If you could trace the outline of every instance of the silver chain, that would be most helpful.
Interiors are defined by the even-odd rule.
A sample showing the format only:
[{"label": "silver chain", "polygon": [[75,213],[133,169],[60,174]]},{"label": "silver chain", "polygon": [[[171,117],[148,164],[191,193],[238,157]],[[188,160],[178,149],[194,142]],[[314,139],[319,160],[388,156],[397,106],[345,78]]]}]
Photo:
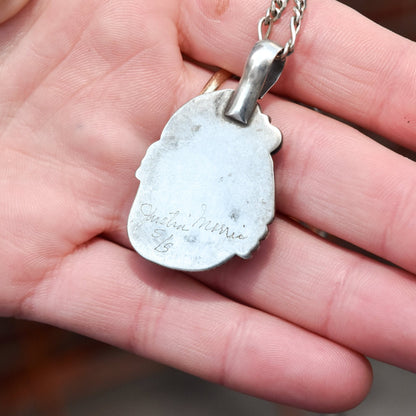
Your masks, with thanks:
[{"label": "silver chain", "polygon": [[[270,6],[267,11],[265,16],[260,19],[258,27],[259,36],[259,40],[268,39],[271,33],[272,28],[275,22],[280,19],[284,11],[288,5],[288,0],[272,0]],[[279,55],[280,59],[284,60],[288,56],[293,53],[295,46],[297,36],[301,27],[301,23],[306,7],[306,0],[294,0],[295,6],[293,9],[293,14],[290,25],[291,33],[291,37],[285,45],[282,51]]]}]

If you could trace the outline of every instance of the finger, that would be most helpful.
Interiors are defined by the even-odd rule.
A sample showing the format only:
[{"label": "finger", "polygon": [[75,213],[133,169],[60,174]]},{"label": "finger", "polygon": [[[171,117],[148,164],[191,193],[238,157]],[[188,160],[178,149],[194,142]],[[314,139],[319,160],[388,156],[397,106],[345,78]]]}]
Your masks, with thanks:
[{"label": "finger", "polygon": [[279,211],[304,221],[337,236],[381,257],[387,259],[413,273],[416,272],[414,249],[416,245],[416,220],[414,214],[416,207],[416,196],[413,191],[416,187],[416,164],[410,160],[394,153],[362,135],[357,130],[310,110],[294,104],[271,98],[264,110],[283,131],[286,140],[281,152],[276,157],[277,206]]},{"label": "finger", "polygon": [[[415,334],[406,330],[407,318],[411,312],[414,287],[409,275],[348,253],[298,231],[292,226],[282,227],[280,222],[272,228],[271,235],[261,246],[262,259],[242,263],[237,271],[232,269],[238,261],[211,273],[204,282],[232,297],[298,324],[375,358],[414,370],[415,362],[413,347]],[[282,128],[285,133],[285,145],[275,159],[279,209],[316,224],[376,252],[385,245],[377,242],[391,225],[394,212],[391,208],[391,198],[400,197],[400,187],[396,196],[391,196],[395,186],[388,187],[390,194],[382,197],[385,184],[383,177],[386,164],[398,175],[397,180],[405,181],[414,178],[413,164],[365,138],[357,131],[316,113],[272,97],[264,109],[275,121],[284,120]],[[382,253],[412,270],[413,223],[409,222],[391,234],[391,246]],[[123,233],[130,205],[126,206],[120,221]],[[386,315],[385,309],[399,308],[404,305],[400,313]],[[381,158],[380,168],[374,169],[373,158]],[[401,333],[407,333],[409,337],[404,343]],[[294,113],[302,123],[294,123]],[[321,137],[321,131],[328,132],[328,137]],[[316,127],[304,129],[303,124]],[[328,141],[328,145],[322,145],[323,140]],[[404,245],[397,249],[399,242]],[[351,201],[357,201],[356,207]]]},{"label": "finger", "polygon": [[[413,110],[416,106],[416,85],[413,81],[416,74],[416,48],[415,44],[378,26],[337,1],[329,0],[308,0],[308,6],[294,54],[288,60],[282,78],[278,85],[278,92],[344,118],[381,134],[409,147],[416,148],[416,118]],[[181,46],[184,51],[198,60],[220,66],[241,75],[245,60],[256,39],[257,22],[265,13],[265,2],[248,0],[213,3],[207,0],[189,0],[181,8],[179,23]],[[283,22],[273,29],[273,38],[285,42],[289,35],[289,24]]]},{"label": "finger", "polygon": [[252,259],[246,261],[235,259],[216,270],[194,275],[200,280],[214,289],[239,301],[280,317],[368,356],[416,372],[416,331],[410,323],[416,319],[414,300],[416,296],[416,283],[412,275],[336,246],[287,220],[279,219],[271,227],[271,232]]},{"label": "finger", "polygon": [[[277,226],[277,241],[289,249],[282,252],[270,243],[272,236],[260,247],[266,258],[270,257],[270,265],[265,262],[244,262],[238,271],[233,270],[234,263],[210,274],[205,282],[244,302],[285,318],[376,358],[414,370],[414,334],[409,332],[409,339],[403,342],[400,334],[404,331],[413,295],[413,285],[409,283],[410,276],[340,251],[325,243],[321,245],[313,239],[294,238],[287,241]],[[367,139],[354,129],[305,108],[271,97],[265,103],[264,110],[283,131],[285,136],[284,146],[275,159],[277,168],[278,208],[289,214],[308,221],[369,249],[389,257],[410,270],[414,267],[411,252],[415,233],[412,221],[390,228],[396,214],[390,203],[396,198],[405,199],[405,187],[413,188],[414,164]],[[402,314],[392,314],[386,319],[383,315],[386,305],[393,310],[404,302],[406,306]],[[390,185],[385,196],[385,166],[391,166],[389,181],[396,181],[404,187]],[[281,283],[280,270],[288,270],[283,288],[273,282]],[[390,233],[388,245],[379,243],[387,229]],[[322,283],[321,291],[311,290],[310,285]],[[372,282],[370,277],[380,275],[384,278],[378,288],[379,279]],[[311,283],[307,277],[309,270],[317,275]],[[317,296],[306,300],[302,293],[314,295],[316,291]],[[353,279],[349,287],[343,280],[348,281],[351,273]],[[408,199],[409,213],[415,203]],[[125,224],[128,207],[120,223]],[[353,295],[357,296],[349,306],[348,301]],[[335,293],[342,298],[334,301]],[[306,250],[295,250],[296,245]],[[299,266],[299,258],[305,259]],[[340,285],[341,295],[336,293]],[[396,294],[390,299],[390,291]],[[372,299],[366,303],[361,299]],[[337,308],[337,314],[330,308]],[[257,292],[256,283],[261,287]]]},{"label": "finger", "polygon": [[23,304],[21,312],[23,317],[34,319],[76,331],[116,345],[241,391],[271,400],[322,411],[333,411],[348,408],[358,403],[368,391],[371,375],[368,364],[364,359],[342,347],[281,320],[226,299],[180,273],[165,270],[140,259],[135,253],[101,240],[97,240],[80,249],[61,263]]},{"label": "finger", "polygon": [[30,0],[0,0],[0,24],[11,18],[17,14],[29,1]]},{"label": "finger", "polygon": [[[357,130],[303,107],[271,96],[263,101],[263,111],[271,117],[273,123],[282,130],[284,138],[282,150],[275,156],[277,207],[278,211],[313,225],[394,263],[416,274],[416,264],[414,260],[414,248],[416,244],[416,220],[413,214],[416,210],[416,196],[412,190],[416,188],[416,167],[415,163],[390,151],[367,138]],[[118,220],[113,223],[124,237],[116,240],[128,246],[125,230],[125,223],[137,185],[133,183],[129,189],[129,196],[123,199],[123,207],[118,206]],[[195,94],[195,85],[202,85],[208,74],[189,64],[184,84],[189,83],[183,101]],[[140,155],[136,161],[131,160],[131,169],[137,166],[147,146],[143,145],[138,152],[138,144],[132,142],[130,155]],[[228,82],[224,87],[235,88],[235,83]]]}]

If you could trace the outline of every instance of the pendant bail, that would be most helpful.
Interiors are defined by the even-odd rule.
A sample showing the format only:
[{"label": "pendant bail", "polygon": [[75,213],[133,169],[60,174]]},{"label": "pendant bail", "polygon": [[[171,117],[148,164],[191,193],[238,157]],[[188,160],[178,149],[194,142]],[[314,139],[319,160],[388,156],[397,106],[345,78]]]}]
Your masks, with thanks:
[{"label": "pendant bail", "polygon": [[256,43],[250,54],[246,63],[243,75],[237,88],[234,92],[225,111],[225,115],[241,123],[247,125],[257,105],[257,100],[262,98],[272,87],[279,79],[284,67],[285,61],[279,58],[279,53],[284,49],[270,40],[265,39]]}]

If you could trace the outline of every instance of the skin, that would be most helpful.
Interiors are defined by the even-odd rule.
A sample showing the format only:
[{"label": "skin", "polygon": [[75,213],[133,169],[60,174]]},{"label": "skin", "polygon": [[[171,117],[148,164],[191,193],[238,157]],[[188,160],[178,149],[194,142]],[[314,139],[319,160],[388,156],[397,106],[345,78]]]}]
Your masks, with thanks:
[{"label": "skin", "polygon": [[29,0],[0,0],[0,23],[2,23],[9,19],[15,15],[27,4]]},{"label": "skin", "polygon": [[[89,0],[32,0],[21,12],[0,26],[0,217],[0,314],[44,322],[93,337],[213,381],[261,398],[323,412],[340,411],[357,405],[368,393],[372,375],[366,355],[416,372],[416,280],[416,164],[373,141],[354,128],[292,102],[303,102],[381,135],[409,149],[416,150],[416,45],[376,25],[334,0],[310,0],[297,46],[275,90],[262,102],[263,110],[284,133],[284,147],[275,157],[278,217],[270,228],[270,235],[250,261],[235,259],[213,271],[191,275],[165,269],[141,259],[129,246],[125,224],[138,184],[134,174],[148,146],[159,137],[164,124],[178,107],[199,93],[211,73],[183,59],[182,54],[240,75],[248,53],[256,40],[256,25],[265,8],[264,1],[153,0]],[[392,267],[325,241],[295,224],[288,216],[298,218],[400,266]],[[273,30],[273,40],[286,39],[288,28],[284,22]]]}]

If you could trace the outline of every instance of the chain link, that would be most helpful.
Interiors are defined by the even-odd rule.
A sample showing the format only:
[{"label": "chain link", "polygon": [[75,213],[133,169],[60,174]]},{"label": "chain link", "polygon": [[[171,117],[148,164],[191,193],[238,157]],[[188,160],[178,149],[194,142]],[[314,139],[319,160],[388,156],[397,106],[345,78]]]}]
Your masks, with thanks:
[{"label": "chain link", "polygon": [[[260,19],[258,27],[259,37],[260,40],[267,39],[269,38],[274,23],[279,19],[280,19],[284,11],[288,5],[288,0],[273,0],[264,17]],[[290,38],[283,48],[282,52],[279,55],[280,59],[284,60],[288,56],[293,53],[295,46],[297,36],[301,27],[301,23],[306,7],[306,0],[294,0],[295,6],[293,9],[293,14],[290,25],[291,34]]]},{"label": "chain link", "polygon": [[266,14],[265,21],[265,25],[269,25],[275,22],[279,19],[286,8],[287,6],[288,0],[272,0],[271,5],[268,10]]}]

